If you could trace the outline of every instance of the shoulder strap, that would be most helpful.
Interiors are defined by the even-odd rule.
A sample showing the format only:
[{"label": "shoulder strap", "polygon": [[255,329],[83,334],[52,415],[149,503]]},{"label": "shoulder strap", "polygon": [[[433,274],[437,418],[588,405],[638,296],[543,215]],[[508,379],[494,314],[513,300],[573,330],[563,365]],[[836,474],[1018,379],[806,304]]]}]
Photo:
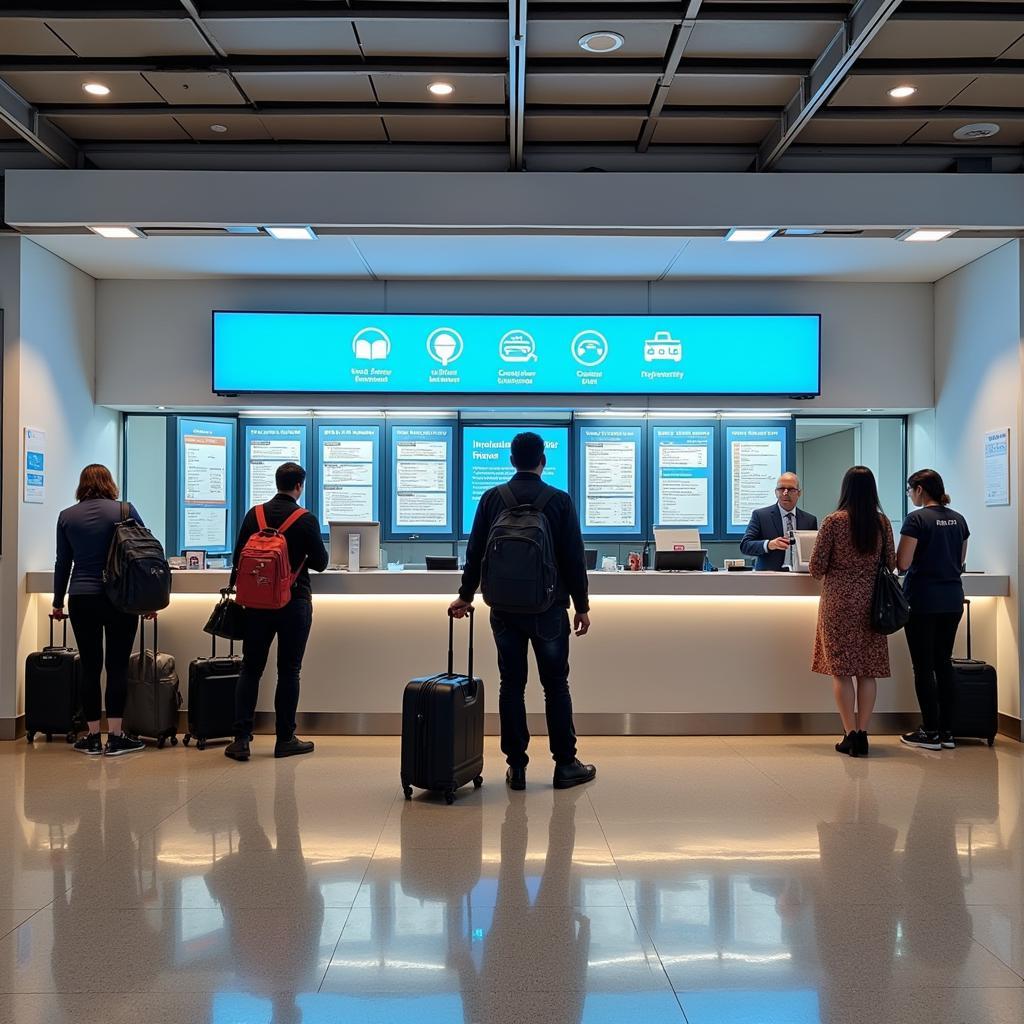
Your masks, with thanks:
[{"label": "shoulder strap", "polygon": [[129,503],[121,501],[120,504],[120,510],[121,522],[126,522],[130,517],[130,508]]},{"label": "shoulder strap", "polygon": [[548,503],[554,496],[556,492],[555,488],[548,485],[544,484],[541,491],[532,503],[538,511],[542,511]]},{"label": "shoulder strap", "polygon": [[281,526],[277,528],[278,532],[283,534],[299,519],[306,514],[306,509],[299,508],[288,517]]},{"label": "shoulder strap", "polygon": [[264,505],[257,505],[254,510],[259,530],[264,531],[268,529]]},{"label": "shoulder strap", "polygon": [[516,499],[515,495],[508,483],[499,485],[497,489],[500,496],[507,509],[511,510],[517,508],[521,503]]}]

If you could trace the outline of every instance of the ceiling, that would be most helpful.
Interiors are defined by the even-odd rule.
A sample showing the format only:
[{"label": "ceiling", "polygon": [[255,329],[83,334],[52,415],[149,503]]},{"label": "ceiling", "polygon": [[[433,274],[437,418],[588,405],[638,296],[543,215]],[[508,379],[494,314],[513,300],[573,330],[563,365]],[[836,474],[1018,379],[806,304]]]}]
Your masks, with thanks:
[{"label": "ceiling", "polygon": [[314,242],[281,241],[265,236],[231,237],[153,236],[115,243],[89,233],[29,235],[30,239],[96,278],[138,278],[275,277],[378,279],[613,279],[617,280],[772,279],[792,278],[829,281],[932,282],[1006,243],[1006,238],[948,238],[939,244],[913,244],[886,237],[777,237],[760,244],[728,243],[721,237],[553,235],[367,235],[323,234]]},{"label": "ceiling", "polygon": [[[1024,152],[1024,3],[1005,0],[677,0],[453,2],[416,0],[147,0],[53,0],[4,4],[0,14],[0,167],[65,166],[104,168],[530,170],[1021,171]],[[595,31],[618,33],[623,43],[613,52],[587,53],[578,40]],[[957,141],[953,131],[979,121],[999,125],[992,138]],[[918,90],[909,98],[894,101],[887,91],[903,84]],[[436,99],[427,88],[438,81],[453,86],[451,96]],[[87,81],[107,86],[109,95],[92,97],[82,90]]]}]

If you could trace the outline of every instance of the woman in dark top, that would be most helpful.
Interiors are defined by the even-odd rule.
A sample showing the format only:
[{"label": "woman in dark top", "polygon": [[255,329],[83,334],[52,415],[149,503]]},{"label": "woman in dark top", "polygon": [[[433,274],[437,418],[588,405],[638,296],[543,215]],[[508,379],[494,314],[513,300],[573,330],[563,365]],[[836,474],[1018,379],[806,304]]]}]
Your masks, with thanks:
[{"label": "woman in dark top", "polygon": [[[118,755],[143,749],[144,743],[125,736],[121,727],[126,694],[128,666],[138,626],[138,617],[116,610],[104,592],[103,572],[116,525],[123,518],[118,489],[107,467],[93,463],[83,469],[76,494],[77,504],[61,512],[57,522],[53,617],[63,620],[65,595],[69,594],[69,614],[81,660],[82,703],[90,732],[75,743],[74,750],[91,755]],[[103,704],[100,677],[105,661],[108,738],[105,748],[99,732]],[[129,503],[130,515],[142,525],[138,511]]]},{"label": "woman in dark top", "polygon": [[953,692],[954,680],[951,657],[957,631],[963,611],[964,594],[961,575],[967,552],[968,526],[964,516],[951,509],[941,476],[935,470],[925,469],[912,474],[908,480],[907,493],[915,507],[903,523],[897,555],[898,569],[906,571],[904,590],[910,604],[911,614],[905,632],[913,664],[916,691],[923,719],[919,728],[900,737],[904,744],[934,750],[955,747],[952,731]]}]

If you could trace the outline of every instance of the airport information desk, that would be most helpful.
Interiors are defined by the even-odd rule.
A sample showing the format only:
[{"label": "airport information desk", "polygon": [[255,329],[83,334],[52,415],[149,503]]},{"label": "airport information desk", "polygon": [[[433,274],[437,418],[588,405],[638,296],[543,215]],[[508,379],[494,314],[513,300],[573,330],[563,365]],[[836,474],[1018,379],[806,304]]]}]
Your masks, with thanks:
[{"label": "airport information desk", "polygon": [[[820,584],[808,576],[783,573],[595,573],[590,573],[592,632],[572,642],[572,685],[578,733],[621,734],[833,733],[837,727],[830,680],[810,671]],[[303,673],[298,727],[306,733],[399,733],[402,690],[408,678],[444,670],[446,658],[446,605],[457,592],[458,572],[334,572],[314,576],[314,622]],[[184,691],[189,660],[210,652],[210,638],[201,630],[228,575],[225,571],[175,572],[172,605],[160,615],[159,648],[175,656]],[[964,591],[973,599],[974,655],[995,663],[998,631],[1011,629],[1005,607],[1010,581],[1003,575],[967,574]],[[904,636],[891,637],[892,678],[880,682],[876,732],[891,731],[915,720],[917,708]],[[476,671],[485,681],[489,730],[496,727],[498,676],[484,605],[478,600]],[[39,643],[46,643],[53,573],[27,573],[27,589],[34,597]],[[527,694],[532,730],[543,733],[543,699],[534,671]],[[273,659],[261,692],[260,710],[273,708]],[[465,623],[457,623],[456,669],[465,666]],[[260,730],[270,726],[273,719],[261,715]],[[962,626],[957,651],[965,650]]]}]

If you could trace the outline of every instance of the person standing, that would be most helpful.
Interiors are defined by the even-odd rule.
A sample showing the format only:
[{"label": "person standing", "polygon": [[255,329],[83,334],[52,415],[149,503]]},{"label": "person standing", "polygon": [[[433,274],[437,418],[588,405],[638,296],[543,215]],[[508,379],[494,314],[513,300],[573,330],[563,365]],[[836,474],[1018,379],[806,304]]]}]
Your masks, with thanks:
[{"label": "person standing", "polygon": [[[118,610],[111,602],[104,589],[104,569],[115,529],[124,516],[117,486],[107,466],[92,463],[82,470],[76,494],[77,504],[62,511],[58,517],[52,615],[57,620],[65,619],[64,598],[69,595],[68,613],[79,651],[83,712],[88,724],[88,734],[75,742],[74,750],[86,754],[115,756],[142,750],[146,744],[123,734],[122,717],[126,699],[129,662],[138,627],[138,617]],[[104,697],[101,687],[101,673],[106,666],[106,709],[108,736],[104,746],[100,733]],[[139,525],[145,525],[134,506],[127,503],[128,513]]]},{"label": "person standing", "polygon": [[823,581],[811,671],[833,677],[834,693],[845,736],[836,745],[836,750],[856,757],[869,755],[869,727],[877,692],[877,678],[890,676],[888,637],[872,629],[871,608],[879,563],[891,569],[895,566],[895,547],[890,522],[880,509],[875,477],[868,467],[854,465],[843,477],[837,511],[823,519],[809,566],[811,575]]},{"label": "person standing", "polygon": [[801,491],[799,479],[795,473],[787,472],[779,476],[775,492],[778,503],[754,511],[740,544],[743,555],[755,558],[755,571],[780,571],[787,566],[794,568],[792,561],[796,550],[790,543],[790,535],[797,530],[817,531],[818,523],[815,516],[797,507]]},{"label": "person standing", "polygon": [[923,469],[908,478],[907,494],[915,507],[903,522],[897,554],[897,568],[905,572],[904,591],[910,605],[910,619],[904,629],[913,665],[916,692],[922,715],[922,725],[900,737],[904,744],[934,750],[956,747],[953,736],[954,674],[950,658],[965,603],[961,575],[966,560],[969,531],[966,519],[952,508],[941,477],[934,469]]},{"label": "person standing", "polygon": [[[283,529],[291,571],[295,574],[290,600],[281,608],[246,608],[242,665],[236,689],[234,740],[225,749],[226,757],[239,761],[248,761],[260,683],[273,641],[277,639],[277,685],[275,695],[276,736],[275,758],[312,753],[314,742],[299,740],[295,734],[301,667],[312,623],[312,594],[309,569],[320,572],[327,568],[329,560],[317,518],[310,512],[301,510],[298,502],[304,490],[306,471],[296,463],[285,463],[276,470],[277,495],[261,507],[266,526],[272,529]],[[231,587],[235,584],[241,554],[250,538],[261,529],[256,507],[248,511],[242,523],[234,549]]]},{"label": "person standing", "polygon": [[[546,519],[558,573],[549,608],[537,614],[490,610],[490,622],[497,650],[500,678],[499,709],[502,749],[508,764],[506,780],[511,789],[525,790],[529,737],[525,704],[529,646],[533,647],[543,688],[550,749],[555,763],[553,786],[567,788],[591,781],[597,775],[595,766],[579,762],[569,686],[569,632],[582,638],[590,629],[588,583],[583,540],[576,510],[569,495],[542,482],[546,461],[543,439],[534,432],[522,432],[512,439],[510,457],[516,473],[507,484],[488,490],[480,499],[467,547],[466,560],[458,598],[450,604],[450,613],[458,619],[467,615],[483,574],[492,526],[512,504],[533,506]],[[575,610],[572,631],[567,611],[571,597]]]}]

